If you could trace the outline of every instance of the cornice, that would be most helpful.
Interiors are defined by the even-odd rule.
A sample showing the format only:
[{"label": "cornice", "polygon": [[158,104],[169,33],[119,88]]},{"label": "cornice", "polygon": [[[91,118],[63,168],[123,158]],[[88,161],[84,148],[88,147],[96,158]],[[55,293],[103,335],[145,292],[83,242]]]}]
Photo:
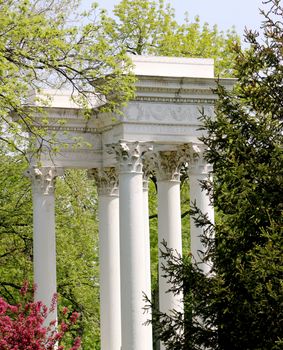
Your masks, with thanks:
[{"label": "cornice", "polygon": [[159,63],[181,64],[188,65],[198,65],[196,66],[204,65],[213,64],[214,60],[210,58],[201,58],[181,57],[160,56],[150,55],[130,55],[131,59],[136,63],[140,62]]},{"label": "cornice", "polygon": [[169,93],[173,94],[176,93],[184,95],[202,95],[214,96],[215,100],[218,96],[214,94],[212,90],[216,88],[218,82],[219,83],[229,90],[233,87],[237,80],[228,78],[221,79],[211,78],[190,78],[168,77],[141,76],[136,83],[136,93],[137,95],[145,93]]},{"label": "cornice", "polygon": [[138,76],[138,80],[136,83],[137,86],[142,85],[146,82],[152,81],[156,84],[163,84],[165,83],[170,84],[174,83],[179,85],[181,81],[182,84],[188,84],[192,85],[196,84],[200,84],[203,86],[213,86],[217,82],[224,85],[234,85],[237,81],[237,79],[233,78],[221,78],[213,77],[215,78],[205,77],[177,77],[169,76],[171,77],[164,76],[160,76],[144,75],[140,75]]}]

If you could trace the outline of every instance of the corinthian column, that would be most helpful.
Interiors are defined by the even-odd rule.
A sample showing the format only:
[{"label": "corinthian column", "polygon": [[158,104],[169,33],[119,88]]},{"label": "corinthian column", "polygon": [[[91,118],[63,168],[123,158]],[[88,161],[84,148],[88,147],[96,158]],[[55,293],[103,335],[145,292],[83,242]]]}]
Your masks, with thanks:
[{"label": "corinthian column", "polygon": [[[42,301],[49,309],[57,291],[56,280],[56,249],[55,226],[55,207],[54,184],[56,176],[63,175],[63,168],[43,167],[41,168],[32,168],[26,171],[26,175],[31,179],[32,185],[33,207],[33,253],[34,275],[34,282],[36,286],[35,296],[35,300]],[[57,308],[55,304],[54,310],[48,316],[45,323],[47,326],[51,320],[57,320]]]},{"label": "corinthian column", "polygon": [[[158,198],[158,231],[159,249],[164,250],[163,242],[166,241],[167,247],[174,250],[176,254],[182,255],[182,244],[181,221],[180,190],[180,167],[181,163],[178,149],[173,151],[162,151],[155,153],[155,167],[157,180]],[[172,293],[166,293],[170,287],[170,285],[166,279],[161,276],[165,273],[161,267],[167,263],[160,257],[159,262],[159,307],[161,312],[167,313],[174,309],[180,311],[182,310],[182,305],[181,301],[182,295],[177,296]]]},{"label": "corinthian column", "polygon": [[120,293],[120,266],[119,223],[119,205],[118,176],[115,168],[104,168],[102,169],[93,169],[89,172],[89,176],[95,179],[98,191],[99,217],[99,250],[100,272],[100,320],[101,350],[120,350],[121,346],[121,316]]},{"label": "corinthian column", "polygon": [[115,152],[119,169],[119,185],[120,207],[120,257],[121,279],[121,306],[122,328],[122,350],[148,350],[152,349],[152,345],[150,345],[146,341],[149,326],[143,325],[148,316],[143,313],[144,303],[143,294],[146,290],[145,244],[144,233],[144,214],[142,161],[141,157],[144,151],[148,148],[145,144],[141,144],[137,142],[120,142],[109,147]]},{"label": "corinthian column", "polygon": [[[164,250],[163,242],[166,242],[168,248],[173,249],[175,255],[182,255],[182,240],[181,217],[180,190],[180,170],[183,163],[188,160],[189,154],[189,147],[185,145],[176,147],[173,151],[161,151],[153,153],[151,157],[156,172],[158,195],[158,233],[159,249]],[[174,295],[172,292],[168,292],[171,286],[167,279],[163,277],[164,273],[162,266],[166,266],[166,262],[161,256],[159,259],[159,308],[162,313],[169,313],[173,310],[183,312],[183,294]],[[161,342],[161,349],[165,349],[164,345]]]},{"label": "corinthian column", "polygon": [[[207,181],[212,171],[212,166],[205,161],[203,157],[204,146],[200,144],[201,145],[193,145],[194,158],[190,164],[189,172],[190,186],[190,200],[192,204],[196,204],[197,208],[201,210],[202,213],[206,214],[208,219],[214,224],[214,210],[210,202],[209,195],[202,189],[201,185],[201,181]],[[192,216],[190,219],[191,252],[195,261],[204,273],[208,273],[210,269],[210,265],[202,263],[202,256],[206,249],[201,240],[201,237],[204,233],[204,227],[197,227]]]}]

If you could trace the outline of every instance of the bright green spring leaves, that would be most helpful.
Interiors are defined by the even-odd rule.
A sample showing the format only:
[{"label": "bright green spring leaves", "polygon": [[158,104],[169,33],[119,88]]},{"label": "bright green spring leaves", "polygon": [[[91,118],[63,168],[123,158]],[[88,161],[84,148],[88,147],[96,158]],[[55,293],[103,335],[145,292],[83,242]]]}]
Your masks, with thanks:
[{"label": "bright green spring leaves", "polygon": [[[10,147],[13,152],[17,148],[23,149],[26,144],[19,144],[15,142],[14,135],[19,135],[21,140],[25,140],[27,136],[22,133],[22,127],[31,134],[41,137],[43,133],[34,126],[32,112],[26,109],[26,105],[30,103],[29,96],[34,92],[38,93],[42,88],[55,89],[69,89],[78,103],[83,107],[93,106],[94,96],[106,96],[107,102],[104,109],[113,110],[117,108],[132,96],[132,77],[127,74],[130,63],[123,47],[117,44],[115,38],[105,35],[105,28],[108,24],[108,18],[95,7],[89,12],[82,15],[78,14],[78,5],[69,3],[63,0],[54,1],[0,0],[0,126],[2,130],[1,137]],[[12,117],[16,117],[16,121]]]},{"label": "bright green spring leaves", "polygon": [[233,28],[225,33],[218,30],[217,25],[211,27],[206,23],[202,26],[198,17],[192,21],[187,13],[184,22],[180,24],[175,18],[174,8],[163,0],[150,0],[146,1],[140,0],[123,0],[114,8],[114,15],[113,26],[117,37],[122,44],[125,45],[128,51],[134,54],[140,54],[160,56],[194,57],[205,58],[213,58],[215,61],[215,72],[216,76],[231,76],[233,62],[235,58],[235,54],[232,49],[235,44],[241,42]]}]

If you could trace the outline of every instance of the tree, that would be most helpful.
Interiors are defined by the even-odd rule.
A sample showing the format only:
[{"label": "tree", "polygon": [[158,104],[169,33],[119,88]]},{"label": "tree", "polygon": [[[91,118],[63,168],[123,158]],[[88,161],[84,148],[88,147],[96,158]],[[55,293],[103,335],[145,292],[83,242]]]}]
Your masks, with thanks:
[{"label": "tree", "polygon": [[[64,309],[63,313],[64,319],[60,323],[58,327],[54,327],[56,322],[55,320],[50,322],[50,324],[46,326],[44,324],[49,312],[51,312],[53,307],[56,307],[56,297],[50,311],[49,309],[39,301],[33,301],[33,290],[28,290],[28,285],[26,282],[20,291],[21,304],[13,305],[7,303],[4,299],[0,297],[0,349],[3,350],[15,349],[22,350],[28,350],[32,349],[37,350],[51,350],[57,348],[60,350],[65,350],[64,346],[59,344],[66,334],[76,324],[79,314],[75,312],[71,314],[70,318],[67,320],[66,316],[68,310]],[[78,336],[74,341],[73,345],[69,350],[79,350],[81,342]]]},{"label": "tree", "polygon": [[77,330],[82,339],[82,348],[86,350],[91,349],[100,349],[99,344],[100,338],[99,327],[100,329],[99,314],[99,272],[98,249],[98,233],[97,212],[98,206],[96,188],[91,181],[87,179],[86,171],[80,170],[70,170],[65,172],[65,176],[61,179],[57,179],[56,188],[56,223],[57,245],[57,266],[59,302],[61,306],[66,306],[71,310],[76,310],[82,315]]},{"label": "tree", "polygon": [[175,13],[173,8],[163,0],[149,0],[145,1],[137,0],[123,0],[117,5],[116,5],[113,12],[115,16],[112,25],[114,29],[115,36],[119,42],[127,48],[128,52],[135,54],[140,54],[168,56],[187,57],[215,58],[215,63],[216,75],[227,76],[231,75],[231,70],[235,55],[232,49],[233,43],[239,42],[239,38],[233,28],[225,33],[219,31],[216,25],[212,28],[206,23],[202,26],[198,17],[191,21],[188,14],[186,14],[184,23],[180,24],[175,20]]},{"label": "tree", "polygon": [[[56,190],[56,218],[57,274],[58,291],[59,295],[58,304],[59,308],[67,307],[80,313],[81,317],[75,333],[68,334],[65,338],[66,345],[70,345],[76,335],[81,335],[83,349],[95,348],[94,344],[99,344],[99,294],[98,271],[98,235],[97,224],[95,220],[97,206],[95,186],[87,179],[85,171],[73,171],[65,172],[64,178],[57,179]],[[22,156],[9,154],[2,149],[0,153],[0,169],[2,174],[0,185],[0,296],[10,304],[16,305],[20,302],[18,290],[20,290],[24,280],[33,281],[33,272],[32,262],[33,258],[32,239],[32,206],[30,181],[22,175],[26,167],[26,163]]]},{"label": "tree", "polygon": [[261,12],[264,16],[263,29],[265,40],[262,45],[257,39],[258,34],[247,31],[246,38],[250,45],[249,50],[243,51],[236,45],[235,50],[237,56],[235,71],[238,81],[231,93],[219,85],[216,91],[219,95],[215,120],[202,115],[204,127],[208,134],[201,139],[208,148],[206,158],[214,167],[214,182],[203,182],[203,188],[208,191],[218,214],[218,219],[215,225],[209,223],[204,213],[200,213],[197,208],[192,208],[196,223],[204,228],[203,242],[208,246],[203,258],[205,262],[212,261],[210,276],[206,276],[186,257],[182,260],[175,258],[170,250],[164,249],[163,255],[169,260],[169,266],[164,272],[174,283],[174,290],[184,289],[185,316],[175,313],[173,317],[155,313],[154,318],[160,338],[166,345],[168,349],[226,349],[237,350],[282,349],[283,341],[283,293],[282,274],[283,270],[282,201],[282,128],[283,106],[282,102],[283,62],[282,20],[283,10],[279,0],[268,0],[269,9]]},{"label": "tree", "polygon": [[[24,144],[18,144],[15,140],[15,135],[19,135],[20,141],[25,138],[22,131],[22,127],[29,132],[29,137],[33,135],[39,139],[44,136],[44,132],[35,127],[32,116],[32,110],[25,108],[31,103],[30,96],[33,92],[38,93],[45,87],[56,89],[69,88],[74,98],[82,107],[92,106],[101,98],[105,108],[112,110],[132,96],[131,81],[130,75],[125,74],[129,67],[129,60],[125,54],[125,50],[103,32],[107,21],[106,15],[98,11],[95,6],[87,13],[79,15],[77,2],[70,4],[64,0],[47,1],[25,0],[1,0],[0,5],[0,111],[1,139],[9,145],[12,151],[16,149],[23,151]],[[11,116],[16,117],[16,121]]]}]

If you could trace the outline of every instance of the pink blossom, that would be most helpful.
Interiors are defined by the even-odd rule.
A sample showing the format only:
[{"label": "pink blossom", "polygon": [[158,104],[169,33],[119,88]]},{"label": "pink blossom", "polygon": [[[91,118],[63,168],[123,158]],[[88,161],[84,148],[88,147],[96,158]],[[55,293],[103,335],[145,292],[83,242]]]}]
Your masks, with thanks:
[{"label": "pink blossom", "polygon": [[73,312],[70,318],[71,323],[74,324],[76,323],[80,315],[78,312]]},{"label": "pink blossom", "polygon": [[[9,305],[4,299],[0,297],[0,350],[53,350],[56,348],[59,350],[64,350],[64,346],[58,344],[65,334],[77,320],[80,315],[75,311],[71,316],[68,322],[64,320],[60,324],[58,330],[55,326],[56,324],[56,320],[51,322],[47,328],[44,325],[45,320],[48,315],[48,309],[42,302],[36,301],[28,300],[28,295],[32,300],[34,293],[34,289],[29,288],[28,282],[25,282],[20,291],[23,300],[22,304],[16,305]],[[71,349],[69,350],[78,350],[80,347],[80,338],[76,338]],[[52,302],[53,311],[57,304],[57,296],[54,296]],[[63,313],[63,317],[67,315],[67,311]]]}]

